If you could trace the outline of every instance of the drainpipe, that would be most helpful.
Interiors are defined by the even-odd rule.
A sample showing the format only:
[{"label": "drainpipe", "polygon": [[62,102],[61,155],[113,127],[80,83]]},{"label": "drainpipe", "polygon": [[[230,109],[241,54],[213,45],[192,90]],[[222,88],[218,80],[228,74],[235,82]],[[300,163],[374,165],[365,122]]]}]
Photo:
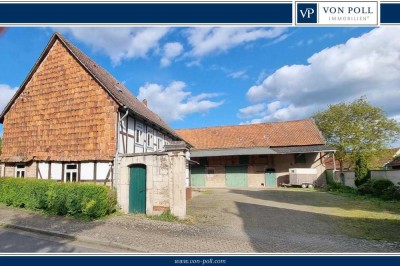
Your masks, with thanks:
[{"label": "drainpipe", "polygon": [[[119,144],[120,136],[119,138],[120,132],[120,125],[123,120],[128,116],[128,108],[125,106],[122,107],[126,110],[126,111],[125,115],[118,120],[117,125],[117,131],[116,148],[116,152],[114,162],[114,187],[116,187],[117,186],[118,178],[119,171],[118,170],[119,149]],[[119,116],[119,111],[118,114]]]}]

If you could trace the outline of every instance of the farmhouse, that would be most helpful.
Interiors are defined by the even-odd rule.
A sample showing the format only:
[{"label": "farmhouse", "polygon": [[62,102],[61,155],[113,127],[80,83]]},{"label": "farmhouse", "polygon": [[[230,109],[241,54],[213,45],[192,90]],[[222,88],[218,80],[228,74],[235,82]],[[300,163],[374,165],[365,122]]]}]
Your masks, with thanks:
[{"label": "farmhouse", "polygon": [[[92,182],[111,186],[117,189],[119,203],[123,211],[156,214],[169,210],[175,215],[183,218],[186,214],[187,187],[274,187],[288,183],[289,168],[316,168],[319,183],[323,183],[325,178],[325,155],[334,150],[324,145],[325,141],[314,123],[311,119],[273,123],[188,129],[175,131],[156,114],[148,108],[146,101],[139,101],[126,87],[67,40],[61,34],[55,33],[19,89],[0,115],[0,122],[4,124],[3,146],[0,162],[0,177],[17,177],[55,180],[59,182]],[[189,162],[191,166],[189,175]]]},{"label": "farmhouse", "polygon": [[119,202],[124,212],[158,213],[170,209],[176,216],[185,216],[185,184],[188,146],[176,132],[156,114],[147,108],[146,102],[142,102],[132,95],[126,87],[67,40],[61,34],[55,33],[52,37],[34,66],[14,96],[0,115],[0,122],[4,124],[3,147],[0,162],[0,177],[20,177],[56,180],[62,182],[94,182],[117,187]]},{"label": "farmhouse", "polygon": [[325,146],[325,141],[312,119],[258,124],[201,128],[177,130],[178,134],[194,146],[191,152],[191,159],[199,164],[191,166],[191,187],[275,187],[289,183],[289,168],[313,168],[317,170],[317,182],[322,185],[325,181],[325,168],[324,164],[326,156],[329,152],[333,152],[332,148]]}]

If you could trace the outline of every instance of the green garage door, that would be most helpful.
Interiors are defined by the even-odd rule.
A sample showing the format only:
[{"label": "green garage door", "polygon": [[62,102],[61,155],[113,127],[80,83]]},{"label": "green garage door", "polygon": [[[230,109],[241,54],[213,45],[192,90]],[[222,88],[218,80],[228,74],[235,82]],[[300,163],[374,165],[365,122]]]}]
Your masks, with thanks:
[{"label": "green garage door", "polygon": [[204,187],[205,185],[205,167],[194,167],[192,168],[191,169],[191,186],[194,187]]},{"label": "green garage door", "polygon": [[225,167],[225,183],[227,187],[246,187],[248,186],[247,167],[248,166],[229,166]]}]

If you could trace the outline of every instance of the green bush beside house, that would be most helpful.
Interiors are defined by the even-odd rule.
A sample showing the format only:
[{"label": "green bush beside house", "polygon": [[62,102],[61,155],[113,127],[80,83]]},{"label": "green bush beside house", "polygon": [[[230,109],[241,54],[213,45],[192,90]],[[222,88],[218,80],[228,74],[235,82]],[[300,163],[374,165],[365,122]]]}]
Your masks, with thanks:
[{"label": "green bush beside house", "polygon": [[41,210],[51,214],[62,215],[66,215],[86,219],[96,219],[107,215],[115,211],[117,202],[115,192],[107,187],[93,184],[71,183],[59,183],[54,181],[48,180],[9,178],[0,178],[0,201],[6,205],[34,210]]},{"label": "green bush beside house", "polygon": [[358,195],[369,197],[378,198],[382,200],[389,201],[396,201],[400,200],[400,184],[396,185],[389,180],[383,179],[369,179],[361,185],[359,185],[356,189],[350,187],[344,186],[339,182],[332,181],[328,182],[327,189],[328,191],[333,192],[345,194]]}]

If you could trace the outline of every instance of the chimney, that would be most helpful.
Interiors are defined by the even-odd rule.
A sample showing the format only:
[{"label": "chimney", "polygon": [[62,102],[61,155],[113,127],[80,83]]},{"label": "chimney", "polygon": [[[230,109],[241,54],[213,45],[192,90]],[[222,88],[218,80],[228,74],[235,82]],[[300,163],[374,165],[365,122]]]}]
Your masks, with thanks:
[{"label": "chimney", "polygon": [[142,101],[145,106],[147,107],[147,99],[143,99],[143,101]]}]

